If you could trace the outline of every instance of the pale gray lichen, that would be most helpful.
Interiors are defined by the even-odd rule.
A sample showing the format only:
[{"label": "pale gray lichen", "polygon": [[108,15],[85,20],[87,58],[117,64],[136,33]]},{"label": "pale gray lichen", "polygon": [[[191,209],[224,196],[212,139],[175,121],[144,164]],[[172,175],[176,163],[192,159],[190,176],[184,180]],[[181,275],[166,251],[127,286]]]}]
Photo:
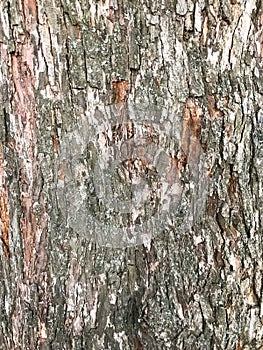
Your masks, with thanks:
[{"label": "pale gray lichen", "polygon": [[[101,245],[117,247],[123,247],[145,243],[158,234],[169,224],[185,230],[192,226],[200,214],[205,202],[208,186],[204,156],[200,143],[190,129],[186,131],[179,119],[173,126],[169,119],[169,110],[141,104],[133,105],[94,106],[84,118],[80,118],[77,128],[71,132],[66,134],[61,145],[61,151],[59,164],[57,193],[61,210],[67,220],[68,225],[80,234],[94,240]],[[187,142],[182,139],[187,134]]]}]

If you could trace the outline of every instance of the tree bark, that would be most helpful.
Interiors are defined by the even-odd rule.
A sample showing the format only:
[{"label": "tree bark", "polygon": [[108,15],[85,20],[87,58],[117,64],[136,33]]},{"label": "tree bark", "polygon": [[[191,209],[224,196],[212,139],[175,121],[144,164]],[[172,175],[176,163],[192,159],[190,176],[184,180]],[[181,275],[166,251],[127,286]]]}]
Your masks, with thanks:
[{"label": "tree bark", "polygon": [[[263,349],[262,184],[263,101],[262,94],[263,23],[262,2],[255,0],[177,1],[77,0],[2,0],[0,4],[1,103],[0,134],[0,219],[2,246],[0,253],[0,349],[220,349]],[[123,186],[118,181],[109,197],[98,169],[121,139],[136,149],[126,157],[117,159],[126,175]],[[160,197],[164,186],[158,165],[147,166],[161,149],[168,154],[162,175],[171,191],[169,197],[177,207],[159,220],[161,226],[150,226],[134,238],[131,227],[142,227],[141,221],[160,217],[160,206],[168,197]],[[146,209],[131,207],[144,212],[135,226],[134,213],[119,212],[125,192],[142,174],[145,187],[150,189],[146,196],[151,203]],[[143,156],[138,157],[139,145],[131,142],[140,129],[145,133]],[[157,123],[146,121],[149,116],[163,113],[167,115]],[[100,228],[97,224],[113,205],[114,210]],[[135,123],[130,114],[130,105],[141,116]],[[99,153],[95,146],[98,139],[102,140],[103,152]],[[160,141],[172,131],[175,141],[170,135],[161,148]],[[91,188],[94,184],[97,197],[93,198]],[[112,233],[111,225],[120,229]],[[86,183],[90,175],[94,183]]]}]

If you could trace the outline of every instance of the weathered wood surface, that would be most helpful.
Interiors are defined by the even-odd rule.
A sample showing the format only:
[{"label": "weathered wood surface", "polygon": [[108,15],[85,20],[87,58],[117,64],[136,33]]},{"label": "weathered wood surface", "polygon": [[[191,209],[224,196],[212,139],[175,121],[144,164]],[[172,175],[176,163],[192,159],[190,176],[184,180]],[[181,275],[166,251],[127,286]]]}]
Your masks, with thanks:
[{"label": "weathered wood surface", "polygon": [[[261,0],[186,1],[110,0],[103,1],[37,0],[2,0],[0,4],[0,80],[1,86],[0,151],[0,221],[2,244],[0,252],[0,349],[227,349],[263,349],[262,185],[263,99],[262,75],[263,41],[263,8]],[[178,229],[176,223],[167,225],[158,235],[140,245],[118,248],[100,246],[78,226],[69,227],[59,194],[59,185],[64,179],[60,168],[64,142],[71,133],[83,136],[82,123],[94,105],[124,105],[127,101],[135,105],[145,104],[172,109],[178,123],[194,137],[182,136],[181,141],[189,151],[197,145],[206,158],[209,186],[205,210],[190,229]],[[69,209],[68,218],[84,218],[81,208]],[[93,124],[84,129],[88,134],[101,120],[94,117]],[[73,156],[79,145],[76,137],[71,149]],[[181,157],[176,164],[177,169],[186,165]]]}]

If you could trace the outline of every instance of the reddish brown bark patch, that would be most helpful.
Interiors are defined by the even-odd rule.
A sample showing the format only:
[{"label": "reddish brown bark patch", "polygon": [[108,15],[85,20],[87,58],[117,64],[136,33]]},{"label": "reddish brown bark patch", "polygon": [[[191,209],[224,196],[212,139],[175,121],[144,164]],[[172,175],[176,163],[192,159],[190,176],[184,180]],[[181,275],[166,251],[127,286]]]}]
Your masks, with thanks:
[{"label": "reddish brown bark patch", "polygon": [[0,204],[0,217],[2,224],[2,229],[1,227],[2,234],[1,238],[3,243],[3,247],[5,254],[6,258],[9,258],[10,256],[9,239],[9,233],[10,227],[9,220],[9,216],[7,204],[7,191],[5,187],[4,192],[1,193]]},{"label": "reddish brown bark patch", "polygon": [[113,8],[111,6],[107,11],[107,15],[106,17],[110,22],[115,23],[115,12]]},{"label": "reddish brown bark patch", "polygon": [[176,157],[171,157],[169,166],[167,170],[166,176],[166,180],[169,184],[170,185],[174,184],[175,182],[179,183],[179,175],[181,168],[181,159],[177,160],[179,159]]},{"label": "reddish brown bark patch", "polygon": [[36,0],[24,0],[24,2],[22,3],[24,15],[25,16],[26,26],[30,28],[29,29],[36,26],[37,21],[38,17],[37,9]]},{"label": "reddish brown bark patch", "polygon": [[119,81],[115,80],[112,82],[113,90],[113,103],[124,103],[128,100],[129,83],[127,80],[123,80]]},{"label": "reddish brown bark patch", "polygon": [[135,349],[138,350],[143,350],[144,349],[143,345],[138,337],[137,338],[136,337],[134,341],[135,345]]},{"label": "reddish brown bark patch", "polygon": [[34,214],[31,212],[32,200],[34,196],[34,188],[33,183],[35,180],[37,172],[36,157],[36,145],[37,143],[35,131],[36,126],[35,121],[35,106],[34,83],[34,78],[32,62],[33,60],[33,50],[29,45],[25,44],[20,46],[20,50],[21,55],[12,55],[12,72],[15,92],[13,100],[14,104],[14,109],[17,115],[16,130],[16,143],[15,147],[20,160],[20,176],[21,198],[21,202],[23,210],[23,216],[21,219],[21,225],[23,237],[25,245],[24,259],[25,273],[27,279],[33,270],[34,258],[33,250],[36,230]]},{"label": "reddish brown bark patch", "polygon": [[5,178],[4,163],[3,156],[2,147],[0,144],[0,209],[1,231],[1,238],[3,245],[3,249],[7,260],[10,256],[9,239],[10,223],[8,207],[8,195],[7,186],[5,182]]}]

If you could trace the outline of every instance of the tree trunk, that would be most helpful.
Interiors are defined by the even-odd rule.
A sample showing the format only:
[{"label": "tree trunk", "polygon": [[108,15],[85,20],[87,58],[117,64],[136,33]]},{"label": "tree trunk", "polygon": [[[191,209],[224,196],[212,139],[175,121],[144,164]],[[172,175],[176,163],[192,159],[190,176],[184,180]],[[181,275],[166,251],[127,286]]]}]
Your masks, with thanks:
[{"label": "tree trunk", "polygon": [[1,274],[0,301],[0,349],[190,349],[263,349],[262,208],[262,148],[263,104],[262,93],[263,23],[262,2],[255,0],[207,1],[163,0],[134,2],[125,0],[88,1],[50,0],[2,0],[0,5],[1,101],[0,136],[0,215],[2,246],[0,253]]}]

